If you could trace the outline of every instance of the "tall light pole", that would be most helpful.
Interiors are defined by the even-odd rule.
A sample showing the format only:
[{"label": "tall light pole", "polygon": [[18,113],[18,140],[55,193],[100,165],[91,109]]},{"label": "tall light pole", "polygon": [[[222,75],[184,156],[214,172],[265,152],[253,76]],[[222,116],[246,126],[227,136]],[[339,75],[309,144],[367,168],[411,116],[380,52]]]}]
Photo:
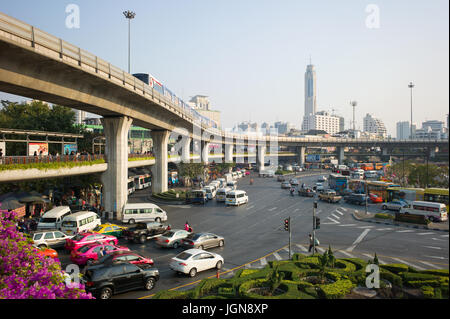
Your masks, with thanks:
[{"label": "tall light pole", "polygon": [[357,102],[355,101],[351,101],[350,104],[353,108],[353,130],[355,133],[355,124],[356,126],[355,117],[355,107],[357,106]]},{"label": "tall light pole", "polygon": [[128,73],[130,73],[130,50],[131,52],[130,45],[130,31],[131,19],[134,19],[136,15],[136,13],[128,10],[123,12],[123,13],[127,20],[128,18]]},{"label": "tall light pole", "polygon": [[413,131],[412,127],[413,123],[413,118],[412,99],[412,94],[414,86],[414,85],[411,81],[408,86],[411,90],[410,91],[410,95],[411,111],[411,115],[410,132],[410,139],[413,139]]}]

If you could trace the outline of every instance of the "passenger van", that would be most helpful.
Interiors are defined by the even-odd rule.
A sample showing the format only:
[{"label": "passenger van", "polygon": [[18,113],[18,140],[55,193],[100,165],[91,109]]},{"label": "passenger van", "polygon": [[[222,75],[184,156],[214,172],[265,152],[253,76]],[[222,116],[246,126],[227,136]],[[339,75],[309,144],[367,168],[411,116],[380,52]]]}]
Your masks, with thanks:
[{"label": "passenger van", "polygon": [[237,182],[235,181],[229,181],[228,183],[227,181],[226,187],[230,187],[232,190],[236,190],[237,184]]},{"label": "passenger van", "polygon": [[224,178],[219,178],[216,180],[220,182],[220,187],[224,187],[226,184],[226,179]]},{"label": "passenger van", "polygon": [[359,169],[358,170],[351,172],[350,178],[351,177],[353,179],[360,179],[360,180],[364,179],[364,171]]},{"label": "passenger van", "polygon": [[123,209],[123,213],[122,222],[125,223],[134,224],[135,222],[146,221],[154,221],[158,222],[167,221],[167,216],[166,212],[156,205],[151,203],[136,203],[132,204],[126,204]]},{"label": "passenger van", "polygon": [[61,231],[70,235],[75,235],[78,233],[84,232],[92,230],[96,227],[101,224],[101,220],[99,216],[95,212],[85,211],[81,211],[67,216],[63,219],[61,226]]},{"label": "passenger van", "polygon": [[401,214],[423,215],[429,220],[433,222],[438,221],[446,221],[448,218],[447,212],[446,205],[442,203],[438,203],[422,201],[414,201],[407,207],[401,208],[400,211]]},{"label": "passenger van", "polygon": [[237,172],[232,172],[232,177],[235,181],[238,177],[238,176]]},{"label": "passenger van", "polygon": [[231,191],[226,194],[226,205],[231,205],[238,206],[241,204],[249,203],[248,202],[248,197],[245,191],[239,190],[234,190],[236,191]]},{"label": "passenger van", "polygon": [[65,217],[71,214],[71,211],[69,206],[58,206],[44,213],[42,217],[41,217],[37,226],[38,231],[39,230],[46,229],[56,229],[61,230],[61,224],[64,218]]},{"label": "passenger van", "polygon": [[216,201],[219,202],[225,202],[226,200],[226,194],[233,190],[229,187],[225,187],[227,188],[221,188],[217,191],[216,196]]},{"label": "passenger van", "polygon": [[205,186],[203,189],[206,193],[208,200],[212,200],[216,195],[216,191],[214,186]]}]

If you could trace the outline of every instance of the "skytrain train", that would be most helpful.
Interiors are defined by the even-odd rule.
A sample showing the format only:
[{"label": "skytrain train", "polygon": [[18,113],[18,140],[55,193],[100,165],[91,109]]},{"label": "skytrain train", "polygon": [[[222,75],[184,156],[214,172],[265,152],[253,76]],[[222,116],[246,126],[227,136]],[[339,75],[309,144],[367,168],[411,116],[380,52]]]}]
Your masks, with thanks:
[{"label": "skytrain train", "polygon": [[213,128],[218,128],[218,123],[211,119],[202,115],[193,108],[186,103],[180,98],[178,97],[170,90],[154,77],[152,75],[145,73],[138,73],[132,75],[145,83],[151,87],[156,91],[167,98],[171,100],[174,105],[184,109],[187,113],[193,116],[195,120],[200,121],[201,123]]}]

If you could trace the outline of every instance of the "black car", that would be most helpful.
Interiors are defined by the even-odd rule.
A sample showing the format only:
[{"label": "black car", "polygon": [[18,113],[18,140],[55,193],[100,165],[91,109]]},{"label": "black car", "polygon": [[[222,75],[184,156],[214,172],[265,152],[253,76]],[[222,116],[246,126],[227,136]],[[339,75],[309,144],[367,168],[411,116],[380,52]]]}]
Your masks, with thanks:
[{"label": "black car", "polygon": [[[345,197],[344,196],[344,201],[351,204],[364,205],[365,205],[366,201],[366,196],[362,194],[352,194]],[[367,198],[367,201],[370,202],[370,199]]]},{"label": "black car", "polygon": [[128,291],[142,289],[149,290],[153,289],[160,276],[158,270],[148,265],[136,265],[128,263],[121,263],[117,264],[88,266],[85,271],[82,278],[82,283],[86,286],[86,291],[92,293],[96,298],[103,299],[109,299],[115,294],[122,293]]},{"label": "black car", "polygon": [[161,223],[155,222],[140,222],[135,224],[135,226],[127,229],[123,233],[125,238],[130,241],[134,241],[143,244],[145,243],[147,239],[151,239],[163,233],[168,230],[168,226]]},{"label": "black car", "polygon": [[298,190],[298,194],[299,196],[308,197],[314,197],[314,193],[313,189],[312,189],[308,187],[306,188],[299,188]]}]

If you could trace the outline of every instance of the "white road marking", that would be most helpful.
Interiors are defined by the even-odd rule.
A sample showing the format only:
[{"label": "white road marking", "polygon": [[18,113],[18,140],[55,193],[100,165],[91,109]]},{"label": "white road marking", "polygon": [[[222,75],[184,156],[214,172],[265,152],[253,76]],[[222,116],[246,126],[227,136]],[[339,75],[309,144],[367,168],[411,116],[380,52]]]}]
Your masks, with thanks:
[{"label": "white road marking", "polygon": [[338,225],[342,227],[356,226],[356,224],[347,224],[343,225]]},{"label": "white road marking", "polygon": [[362,227],[358,227],[356,228],[363,229],[370,229],[376,227],[374,226],[360,226]]},{"label": "white road marking", "polygon": [[384,228],[380,229],[376,229],[374,230],[383,231],[391,230],[394,228]]},{"label": "white road marking", "polygon": [[246,210],[249,210],[254,208],[255,206],[256,205],[252,205],[248,207],[247,206]]},{"label": "white road marking", "polygon": [[332,216],[338,219],[340,219],[340,216],[338,216],[334,214],[332,214]]},{"label": "white road marking", "polygon": [[442,248],[441,247],[427,246],[422,246],[424,247],[434,249],[441,250]]},{"label": "white road marking", "polygon": [[432,232],[429,232],[425,233],[419,233],[416,235],[424,235],[435,234]]},{"label": "white road marking", "polygon": [[432,258],[445,260],[446,258],[445,257],[435,256],[430,256],[426,255],[425,257],[429,257]]},{"label": "white road marking", "polygon": [[412,232],[416,232],[413,230],[402,230],[400,231],[395,231],[398,233],[403,233]]},{"label": "white road marking", "polygon": [[340,214],[342,216],[345,214],[341,212],[337,210],[336,209],[336,213]]},{"label": "white road marking", "polygon": [[340,222],[335,220],[330,217],[327,217],[327,219],[332,220],[334,223],[339,224],[340,224]]},{"label": "white road marking", "polygon": [[349,247],[345,250],[351,252],[364,238],[370,231],[372,229],[365,229],[361,234],[350,247]]},{"label": "white road marking", "polygon": [[269,212],[273,211],[277,209],[277,207],[274,207],[272,208],[267,211],[271,211]]},{"label": "white road marking", "polygon": [[449,237],[448,233],[447,235],[441,235],[441,237],[444,237],[448,238]]},{"label": "white road marking", "polygon": [[346,255],[346,256],[351,258],[355,258],[355,256],[351,254],[344,251],[339,251],[336,253],[340,253]]},{"label": "white road marking", "polygon": [[315,248],[321,253],[324,253],[325,251],[325,249],[318,247]]},{"label": "white road marking", "polygon": [[302,251],[306,252],[309,250],[305,249],[307,248],[299,244],[296,244],[296,246],[302,250]]},{"label": "white road marking", "polygon": [[297,208],[293,211],[296,212],[300,210],[301,209]]},{"label": "white road marking", "polygon": [[276,252],[274,252],[273,255],[277,260],[282,260],[281,256]]},{"label": "white road marking", "polygon": [[348,210],[346,208],[342,207],[339,208],[346,212]]},{"label": "white road marking", "polygon": [[415,265],[403,260],[398,258],[390,257],[390,258],[399,262],[410,266],[419,270],[424,270],[426,269],[419,266]]},{"label": "white road marking", "polygon": [[266,258],[262,258],[261,261],[260,260],[262,266],[263,266],[267,265],[267,261]]},{"label": "white road marking", "polygon": [[283,250],[287,252],[289,252],[289,248],[288,247],[284,247]]},{"label": "white road marking", "polygon": [[447,241],[447,240],[436,238],[432,238],[432,240],[439,241]]},{"label": "white road marking", "polygon": [[437,266],[433,264],[423,261],[419,261],[422,263],[434,269],[437,269]]}]

